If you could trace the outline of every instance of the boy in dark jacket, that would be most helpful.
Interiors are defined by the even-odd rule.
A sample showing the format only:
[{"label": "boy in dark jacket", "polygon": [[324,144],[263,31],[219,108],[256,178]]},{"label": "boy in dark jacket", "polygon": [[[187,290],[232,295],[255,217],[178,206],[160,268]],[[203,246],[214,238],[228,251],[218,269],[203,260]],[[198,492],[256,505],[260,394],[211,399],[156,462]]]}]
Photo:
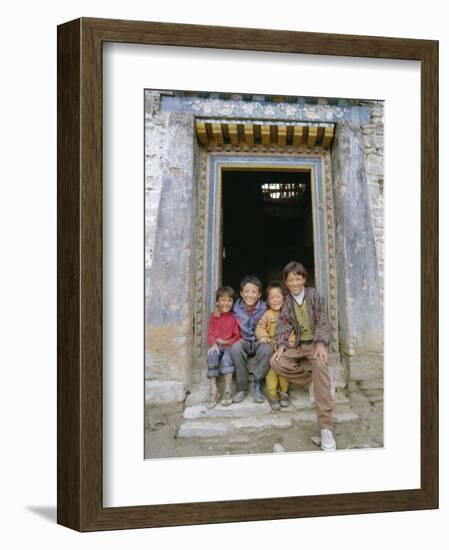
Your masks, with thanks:
[{"label": "boy in dark jacket", "polygon": [[247,361],[249,357],[255,356],[254,381],[254,399],[257,404],[265,401],[265,397],[262,392],[262,385],[270,366],[269,361],[273,351],[270,343],[258,342],[255,333],[256,325],[267,309],[266,303],[261,299],[262,285],[257,277],[247,275],[242,280],[240,286],[240,294],[241,298],[236,301],[233,308],[233,313],[239,324],[242,338],[229,349],[235,367],[236,387],[236,392],[233,398],[233,403],[238,403],[244,400],[248,392],[248,376]]}]

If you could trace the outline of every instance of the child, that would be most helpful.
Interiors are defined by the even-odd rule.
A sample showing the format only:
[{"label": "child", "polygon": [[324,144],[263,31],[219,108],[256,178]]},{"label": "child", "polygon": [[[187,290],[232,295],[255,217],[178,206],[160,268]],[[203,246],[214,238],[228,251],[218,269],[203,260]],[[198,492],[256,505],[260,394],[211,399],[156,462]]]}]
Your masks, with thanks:
[{"label": "child", "polygon": [[255,356],[256,363],[253,374],[254,378],[254,399],[256,403],[263,403],[265,399],[261,386],[270,367],[269,361],[272,354],[272,348],[270,344],[257,341],[255,333],[256,325],[267,309],[265,302],[260,299],[262,286],[260,280],[256,277],[247,274],[242,280],[240,286],[240,298],[234,303],[233,312],[240,326],[242,339],[231,347],[230,352],[235,369],[236,383],[236,393],[233,398],[233,403],[241,403],[248,393],[248,377],[247,362],[248,357]]},{"label": "child", "polygon": [[[331,382],[327,365],[328,354],[327,347],[330,341],[330,326],[324,308],[323,300],[314,288],[306,286],[307,273],[303,265],[297,262],[291,262],[285,266],[283,273],[284,282],[288,290],[278,318],[276,333],[276,350],[271,359],[271,365],[279,375],[283,376],[292,382],[308,389],[312,384],[318,423],[321,431],[321,448],[326,451],[335,450],[336,444],[333,434],[333,409],[334,405],[331,389]],[[288,342],[292,329],[296,337],[295,347],[289,347]]]},{"label": "child", "polygon": [[[275,348],[275,336],[277,320],[284,301],[283,291],[280,283],[276,282],[272,282],[267,287],[267,301],[269,308],[260,319],[257,325],[255,334],[259,342],[267,342],[271,344],[273,351]],[[266,377],[266,381],[269,401],[270,405],[273,410],[280,410],[280,408],[289,406],[289,399],[288,390],[289,384],[286,378],[277,374],[275,370],[271,367]],[[294,346],[294,332],[292,332],[289,341],[289,345]],[[278,389],[280,390],[278,397]]]},{"label": "child", "polygon": [[240,329],[236,320],[231,311],[236,297],[234,290],[228,286],[223,286],[217,290],[216,295],[217,314],[212,312],[209,320],[208,331],[208,340],[209,348],[207,357],[208,369],[207,375],[209,380],[210,393],[207,408],[213,408],[217,404],[219,397],[219,392],[217,384],[217,378],[220,374],[224,375],[225,385],[225,390],[221,404],[226,406],[232,404],[232,395],[231,386],[234,367],[229,351],[230,346],[240,339]]}]

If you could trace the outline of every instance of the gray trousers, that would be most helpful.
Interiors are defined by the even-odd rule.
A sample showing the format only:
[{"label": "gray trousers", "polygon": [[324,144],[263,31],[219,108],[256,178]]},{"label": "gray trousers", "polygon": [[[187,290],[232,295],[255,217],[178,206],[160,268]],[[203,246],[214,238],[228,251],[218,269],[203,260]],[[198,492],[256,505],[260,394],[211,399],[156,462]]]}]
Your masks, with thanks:
[{"label": "gray trousers", "polygon": [[248,391],[248,374],[247,363],[248,357],[255,356],[254,380],[259,381],[263,380],[267,374],[270,368],[270,359],[273,352],[273,349],[270,343],[251,342],[242,338],[241,340],[232,345],[230,349],[230,353],[235,367],[236,387],[236,391]]}]

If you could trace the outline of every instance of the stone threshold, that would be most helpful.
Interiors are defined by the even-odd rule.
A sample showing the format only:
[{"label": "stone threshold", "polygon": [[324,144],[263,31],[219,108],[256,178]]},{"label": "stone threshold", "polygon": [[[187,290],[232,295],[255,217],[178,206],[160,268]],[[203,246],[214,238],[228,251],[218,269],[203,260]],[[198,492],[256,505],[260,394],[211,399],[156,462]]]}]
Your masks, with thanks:
[{"label": "stone threshold", "polygon": [[[252,392],[248,394],[243,402],[226,406],[218,404],[213,409],[208,409],[206,405],[209,390],[207,385],[203,384],[195,389],[187,398],[183,415],[183,421],[177,433],[177,438],[228,438],[253,435],[263,436],[270,433],[274,430],[285,430],[306,423],[316,423],[315,407],[310,401],[308,392],[300,389],[290,389],[290,406],[274,412],[267,401],[260,404],[254,402]],[[359,416],[351,410],[349,399],[339,391],[335,397],[334,420],[336,424],[358,421]]]}]

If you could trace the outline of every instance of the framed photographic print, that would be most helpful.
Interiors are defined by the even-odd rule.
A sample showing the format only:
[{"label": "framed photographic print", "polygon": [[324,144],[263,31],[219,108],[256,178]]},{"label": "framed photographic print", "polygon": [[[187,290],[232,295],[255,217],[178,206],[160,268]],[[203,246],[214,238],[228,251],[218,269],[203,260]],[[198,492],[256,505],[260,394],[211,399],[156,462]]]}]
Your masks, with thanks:
[{"label": "framed photographic print", "polygon": [[81,18],[58,27],[58,523],[82,531],[256,520],[436,508],[438,504],[438,430],[437,279],[438,43],[433,41]]}]

